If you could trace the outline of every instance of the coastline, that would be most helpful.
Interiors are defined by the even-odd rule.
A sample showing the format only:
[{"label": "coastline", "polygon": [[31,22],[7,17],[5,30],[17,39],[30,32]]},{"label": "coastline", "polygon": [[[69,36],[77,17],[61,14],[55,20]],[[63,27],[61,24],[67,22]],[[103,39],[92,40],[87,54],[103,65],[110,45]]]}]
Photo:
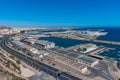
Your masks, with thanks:
[{"label": "coastline", "polygon": [[[71,40],[72,42],[74,42],[74,40],[75,40],[75,42],[78,41],[77,43],[74,44],[74,45],[71,45],[70,47],[77,45],[81,43],[84,44],[84,43],[94,43],[98,45],[103,45],[104,44],[106,46],[107,45],[107,47],[110,46],[110,48],[114,48],[119,45],[105,44],[106,43],[92,42],[87,40],[85,41],[85,40],[82,40],[82,42],[79,42],[79,41],[81,41],[81,40],[76,40],[76,39],[70,39],[70,38],[60,38],[60,39],[67,39],[67,40]],[[99,54],[99,56],[105,57],[104,55],[101,55],[101,54],[104,54],[104,52]],[[49,40],[48,38],[50,37],[46,37],[47,39],[45,39],[45,40]],[[70,43],[69,41],[67,41],[65,43]],[[109,57],[110,54],[108,55],[106,57],[111,58]],[[57,38],[57,37],[54,37],[54,38]],[[40,38],[38,38],[38,41]],[[107,52],[107,54],[110,52]],[[54,42],[53,40],[52,42]],[[59,43],[58,41],[57,43]],[[59,45],[56,45],[59,46]],[[44,40],[44,38],[43,39]],[[61,45],[61,43],[60,44]],[[59,39],[59,38],[58,38]],[[50,40],[51,41],[51,40]],[[72,40],[73,40],[73,41]],[[56,43],[56,42],[55,43]],[[79,42],[79,43],[78,42]],[[65,45],[65,44],[64,45]],[[60,46],[61,47],[61,46]],[[65,47],[66,48],[66,47]],[[118,48],[118,47],[117,48]],[[106,53],[105,53],[106,54]],[[118,54],[118,53],[117,53]]]}]

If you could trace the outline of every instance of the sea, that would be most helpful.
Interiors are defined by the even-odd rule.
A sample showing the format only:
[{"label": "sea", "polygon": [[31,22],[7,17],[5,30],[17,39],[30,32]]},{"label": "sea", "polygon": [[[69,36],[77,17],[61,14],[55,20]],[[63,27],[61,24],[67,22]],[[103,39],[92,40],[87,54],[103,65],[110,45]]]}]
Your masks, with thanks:
[{"label": "sea", "polygon": [[[67,48],[73,46],[82,44],[91,43],[96,44],[98,46],[104,46],[109,48],[113,48],[116,50],[111,50],[98,53],[98,54],[107,58],[116,60],[116,61],[120,62],[120,46],[116,45],[106,44],[93,42],[85,41],[78,40],[72,39],[63,38],[51,37],[41,37],[43,38],[39,38],[39,40],[47,40],[55,43],[57,47],[58,45],[60,47]],[[115,27],[107,28],[109,27],[105,28],[104,27],[102,28],[89,28],[89,30],[101,30],[105,32],[108,32],[108,34],[104,36],[101,36],[97,39],[102,40],[113,41],[120,42],[120,27],[114,28]],[[78,30],[80,30],[79,28]]]},{"label": "sea", "polygon": [[118,28],[104,28],[104,31],[107,32],[108,32],[108,34],[104,36],[97,38],[100,40],[104,40],[113,41],[120,42],[120,27]]}]

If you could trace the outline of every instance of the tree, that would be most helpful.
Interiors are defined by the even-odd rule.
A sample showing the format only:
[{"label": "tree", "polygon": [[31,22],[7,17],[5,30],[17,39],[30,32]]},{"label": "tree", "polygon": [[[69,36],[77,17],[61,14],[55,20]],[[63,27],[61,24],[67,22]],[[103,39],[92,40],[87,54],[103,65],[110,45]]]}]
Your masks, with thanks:
[{"label": "tree", "polygon": [[12,55],[9,56],[9,57],[14,60],[16,58]]},{"label": "tree", "polygon": [[55,66],[54,62],[52,65]]},{"label": "tree", "polygon": [[20,60],[15,61],[18,63],[16,64],[20,64],[21,63]]},{"label": "tree", "polygon": [[86,51],[87,49],[88,48],[83,48],[83,51]]}]

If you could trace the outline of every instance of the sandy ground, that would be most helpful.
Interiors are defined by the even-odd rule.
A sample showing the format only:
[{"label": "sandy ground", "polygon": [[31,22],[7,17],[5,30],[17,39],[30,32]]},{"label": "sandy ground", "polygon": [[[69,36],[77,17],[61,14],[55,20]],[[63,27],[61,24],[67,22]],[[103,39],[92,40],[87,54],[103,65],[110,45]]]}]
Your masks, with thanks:
[{"label": "sandy ground", "polygon": [[40,73],[36,74],[33,76],[28,79],[30,80],[56,80],[54,77],[42,71]]},{"label": "sandy ground", "polygon": [[21,75],[27,78],[32,76],[36,74],[35,73],[27,68],[26,68],[22,65],[20,65],[21,73]]}]

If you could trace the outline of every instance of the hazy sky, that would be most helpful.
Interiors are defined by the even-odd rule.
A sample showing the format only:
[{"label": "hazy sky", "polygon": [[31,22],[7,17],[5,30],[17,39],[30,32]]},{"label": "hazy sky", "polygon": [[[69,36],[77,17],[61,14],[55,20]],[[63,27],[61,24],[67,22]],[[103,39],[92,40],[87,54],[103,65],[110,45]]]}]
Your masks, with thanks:
[{"label": "hazy sky", "polygon": [[35,26],[42,25],[64,25],[85,26],[89,26],[106,25],[120,25],[120,0],[0,0],[0,25],[12,25],[10,26],[22,25],[20,26],[27,25]]}]

